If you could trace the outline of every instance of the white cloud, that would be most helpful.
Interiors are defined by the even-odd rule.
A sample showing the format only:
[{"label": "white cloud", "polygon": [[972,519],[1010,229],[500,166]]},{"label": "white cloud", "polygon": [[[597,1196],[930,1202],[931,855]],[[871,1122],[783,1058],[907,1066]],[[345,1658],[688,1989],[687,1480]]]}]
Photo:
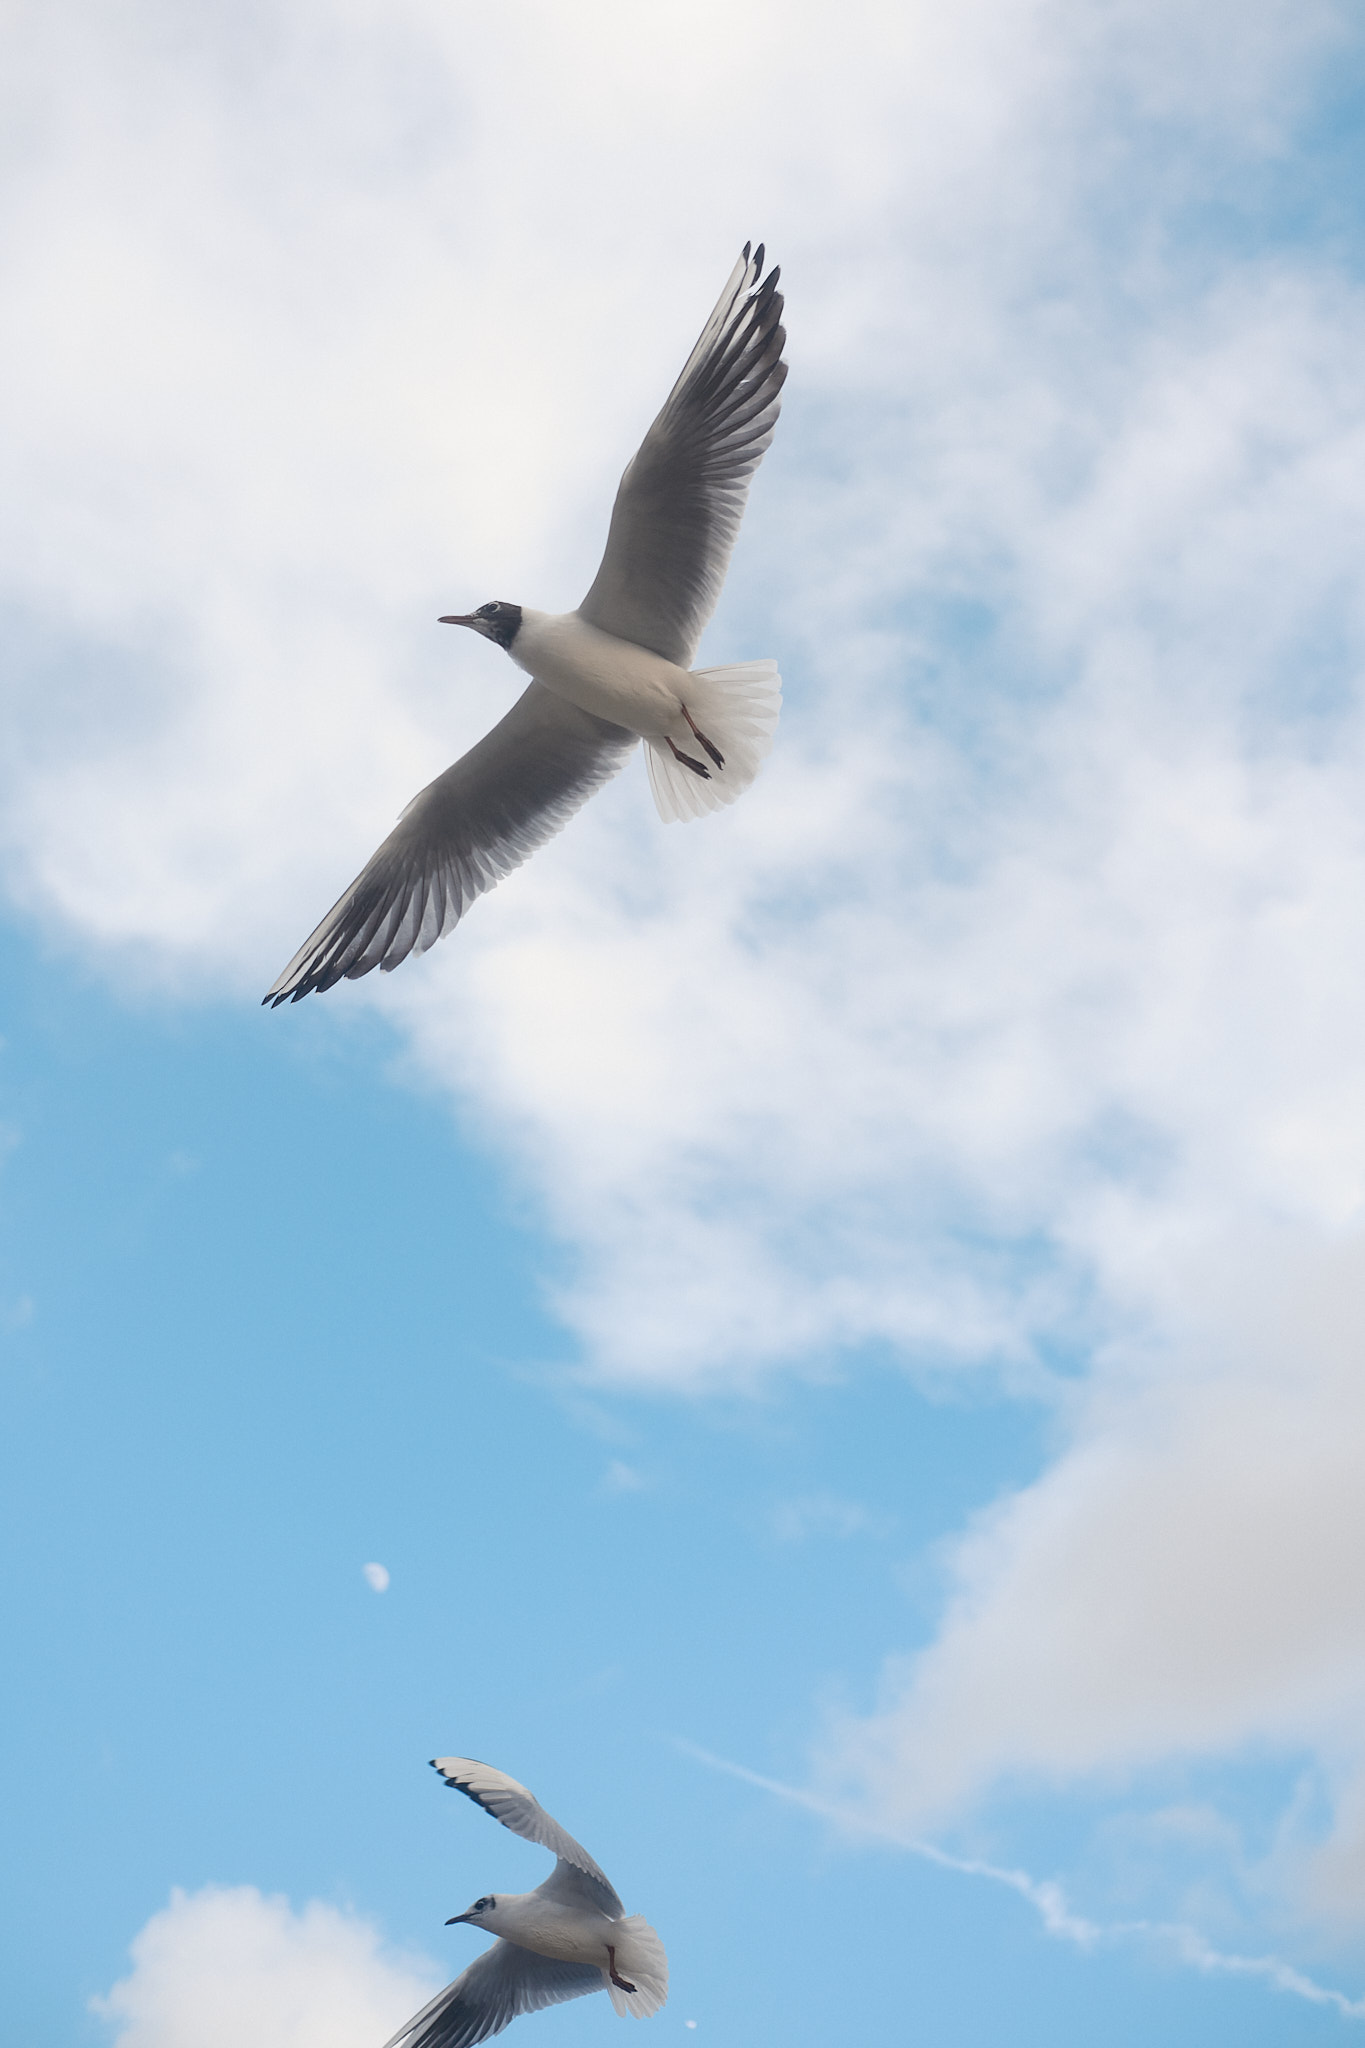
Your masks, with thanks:
[{"label": "white cloud", "polygon": [[265,1897],[253,1887],[208,1888],[192,1894],[175,1891],[168,1906],[149,1920],[132,1945],[133,1968],[94,2008],[115,2027],[114,2048],[239,2048],[247,2040],[264,2048],[369,2048],[390,2035],[440,1987],[428,1963],[386,1952],[374,1927],[353,1915],[314,1900],[297,1913],[283,1897]]},{"label": "white cloud", "polygon": [[788,271],[794,377],[711,652],[781,655],[790,690],[780,750],[745,804],[694,832],[658,833],[629,774],[422,964],[324,1000],[384,1008],[406,1052],[533,1187],[574,1262],[558,1298],[598,1376],[632,1386],[721,1391],[874,1340],[927,1367],[981,1364],[1064,1399],[1053,1354],[1085,1358],[1055,1465],[967,1534],[941,1636],[845,1742],[848,1768],[909,1814],[944,1812],[1019,1774],[1065,1779],[1258,1741],[1308,1748],[1336,1787],[1332,1829],[1283,1849],[1301,1901],[1349,1916],[1365,1893],[1356,1528],[1350,1479],[1365,1125],[1365,616],[1365,292],[1331,254],[1209,228],[1209,209],[1284,159],[1351,15],[1333,6],[1013,5],[694,8],[676,19],[603,0],[575,12],[529,0],[468,19],[436,5],[292,4],[266,17],[160,7],[26,13],[18,40],[1,428],[12,451],[1,561],[20,685],[4,761],[7,870],[14,896],[64,944],[98,949],[114,974],[212,995],[262,988],[406,798],[504,703],[510,678],[430,623],[454,601],[499,594],[570,603],[589,578],[612,484],[744,234],[766,232]]},{"label": "white cloud", "polygon": [[376,1562],[368,1562],[362,1568],[362,1575],[373,1592],[382,1593],[388,1590],[391,1582],[391,1576],[388,1570],[383,1564]]},{"label": "white cloud", "polygon": [[[1146,1349],[1120,1345],[1077,1393],[1069,1447],[1036,1483],[989,1509],[948,1553],[951,1594],[934,1642],[920,1654],[888,1663],[877,1710],[830,1727],[819,1770],[868,1810],[909,1831],[960,1821],[995,1798],[1077,1787],[1139,1815],[1172,1762],[1277,1761],[1301,1781],[1256,1852],[1231,1832],[1202,1841],[1202,1906],[1254,1926],[1358,1935],[1365,1918],[1365,1753],[1365,1519],[1359,1467],[1365,1420],[1365,1250],[1359,1229],[1328,1238],[1293,1224],[1158,1250],[1146,1297],[1162,1303],[1165,1331]],[[1150,1840],[1147,1861],[1169,1883],[1191,1844]]]},{"label": "white cloud", "polygon": [[1078,1394],[1072,1446],[1036,1483],[985,1514],[955,1553],[955,1593],[934,1646],[892,1680],[884,1713],[853,1731],[857,1762],[909,1825],[940,1818],[1002,1775],[1065,1779],[1266,1740],[1343,1755],[1354,1752],[1365,1696],[1365,1553],[1358,1452],[1365,1424],[1365,1249],[1355,1233],[1328,1249],[1308,1234],[1286,1230],[1228,1246],[1209,1244],[1170,1262],[1164,1283],[1179,1335],[1155,1357],[1120,1354]]}]

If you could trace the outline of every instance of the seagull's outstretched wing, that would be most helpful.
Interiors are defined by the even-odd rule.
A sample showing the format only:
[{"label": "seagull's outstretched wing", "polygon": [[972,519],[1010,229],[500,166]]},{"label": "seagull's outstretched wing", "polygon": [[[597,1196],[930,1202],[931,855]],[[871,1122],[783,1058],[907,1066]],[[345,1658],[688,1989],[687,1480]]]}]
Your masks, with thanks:
[{"label": "seagull's outstretched wing", "polygon": [[540,1805],[531,1792],[512,1777],[473,1759],[450,1757],[431,1760],[451,1788],[458,1789],[513,1832],[552,1851],[560,1861],[542,1889],[560,1897],[573,1897],[616,1919],[624,1916],[622,1901],[595,1861]]},{"label": "seagull's outstretched wing", "polygon": [[534,680],[500,723],[408,805],[395,829],[280,975],[263,1001],[274,1006],[379,968],[391,971],[412,953],[420,954],[454,926],[470,904],[559,830],[582,804],[620,769],[637,739],[628,729],[596,718]]},{"label": "seagull's outstretched wing", "polygon": [[596,627],[659,653],[686,669],[720,593],[753,473],[773,436],[784,378],[782,308],[776,267],[759,284],[765,251],[747,246],[669,397],[621,479],[602,565],[578,612]]},{"label": "seagull's outstretched wing", "polygon": [[386,2044],[386,2048],[471,2048],[501,2031],[520,2015],[606,1988],[603,1971],[592,1965],[556,1960],[497,1938],[493,1946],[423,2008]]}]

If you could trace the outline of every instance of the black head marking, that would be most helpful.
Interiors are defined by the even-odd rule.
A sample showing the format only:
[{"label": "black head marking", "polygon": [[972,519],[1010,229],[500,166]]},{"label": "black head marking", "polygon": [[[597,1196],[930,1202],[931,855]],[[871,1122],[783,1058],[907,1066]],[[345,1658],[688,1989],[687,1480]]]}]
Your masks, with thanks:
[{"label": "black head marking", "polygon": [[466,626],[510,651],[522,625],[522,609],[519,605],[502,601],[489,601],[469,614],[443,616],[440,622]]},{"label": "black head marking", "polygon": [[522,609],[518,604],[501,601],[490,601],[477,608],[473,616],[480,622],[478,629],[506,650],[510,650],[522,623]]}]

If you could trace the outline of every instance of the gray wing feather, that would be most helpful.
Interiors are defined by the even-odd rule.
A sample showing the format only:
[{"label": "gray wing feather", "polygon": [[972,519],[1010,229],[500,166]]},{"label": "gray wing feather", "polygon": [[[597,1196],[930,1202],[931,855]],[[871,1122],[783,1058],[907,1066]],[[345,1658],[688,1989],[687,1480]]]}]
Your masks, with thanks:
[{"label": "gray wing feather", "polygon": [[552,1959],[500,1939],[396,2033],[384,2048],[471,2048],[498,2033],[520,2015],[606,1988],[602,1971],[595,1966]]},{"label": "gray wing feather", "polygon": [[538,1893],[565,1905],[599,1912],[612,1919],[621,1918],[624,1912],[623,1902],[601,1873],[593,1874],[561,1855],[550,1877],[537,1888]]},{"label": "gray wing feather", "polygon": [[452,928],[473,902],[557,832],[593,793],[619,771],[637,738],[627,729],[592,716],[534,680],[508,714],[478,743],[415,798],[361,873],[286,967],[263,1000],[272,1007],[379,968],[391,971],[412,953],[421,953]]},{"label": "gray wing feather", "polygon": [[571,1897],[589,1904],[613,1919],[624,1916],[623,1903],[595,1861],[543,1808],[528,1789],[504,1773],[472,1759],[449,1757],[431,1760],[451,1788],[458,1789],[514,1833],[551,1850],[559,1860],[555,1871],[540,1889],[558,1897]]},{"label": "gray wing feather", "polygon": [[777,268],[759,284],[764,257],[762,244],[751,257],[748,244],[673,389],[621,479],[602,565],[578,612],[590,623],[689,668],[699,637],[719,598],[753,473],[773,437],[786,370]]}]

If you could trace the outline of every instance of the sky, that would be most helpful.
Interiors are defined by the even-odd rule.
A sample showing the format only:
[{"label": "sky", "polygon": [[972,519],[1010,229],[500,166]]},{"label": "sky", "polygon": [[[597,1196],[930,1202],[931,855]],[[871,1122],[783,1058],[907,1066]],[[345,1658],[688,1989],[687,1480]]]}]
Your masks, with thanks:
[{"label": "sky", "polygon": [[[477,1946],[443,1921],[482,1892],[538,1883],[545,1861],[440,1787],[430,1755],[478,1755],[527,1782],[664,1936],[674,1990],[650,2038],[980,2048],[1284,2048],[1365,2040],[1365,29],[1345,0],[870,0],[665,4],[333,0],[15,5],[4,12],[0,404],[4,740],[0,756],[0,1398],[4,1405],[6,1972],[17,2048],[376,2048]],[[778,658],[786,696],[775,752],[740,805],[689,827],[660,826],[638,761],[427,957],[275,1012],[259,997],[413,794],[500,716],[519,680],[495,648],[435,624],[490,597],[568,609],[594,575],[615,483],[747,239],[782,263],[792,374],[701,663]],[[519,2036],[571,2048],[618,2024],[598,1998],[519,2021]]]}]

